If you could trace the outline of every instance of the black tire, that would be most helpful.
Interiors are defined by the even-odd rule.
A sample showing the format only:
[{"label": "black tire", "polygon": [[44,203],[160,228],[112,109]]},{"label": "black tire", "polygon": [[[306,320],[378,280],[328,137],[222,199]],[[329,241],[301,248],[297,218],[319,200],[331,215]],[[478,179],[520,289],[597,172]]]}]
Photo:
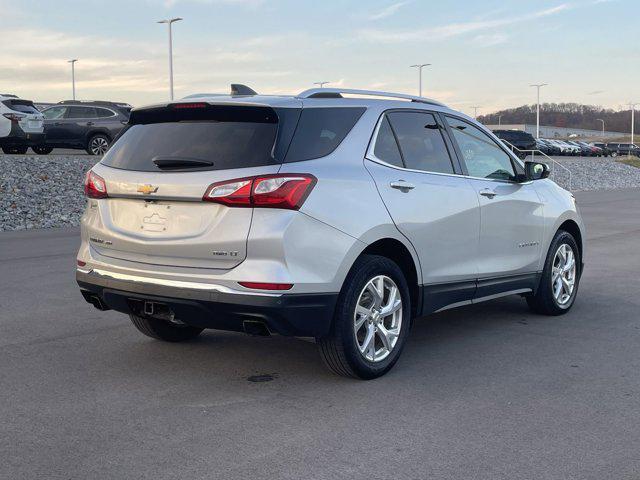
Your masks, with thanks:
[{"label": "black tire", "polygon": [[[320,354],[328,368],[333,372],[342,376],[364,379],[372,379],[382,376],[392,368],[398,359],[406,342],[411,320],[411,309],[409,289],[403,273],[396,263],[385,257],[373,255],[363,255],[355,263],[348,275],[339,296],[336,307],[331,331],[329,335],[318,340]],[[354,330],[354,317],[356,306],[361,293],[369,281],[379,275],[384,275],[393,280],[397,287],[402,301],[402,311],[400,329],[395,345],[387,357],[382,360],[375,362],[365,359],[358,348],[356,334]]]},{"label": "black tire", "polygon": [[16,146],[13,146],[9,147],[2,147],[2,149],[3,153],[8,154],[26,154],[28,147]]},{"label": "black tire", "polygon": [[109,137],[103,134],[95,134],[88,139],[86,150],[89,155],[103,155],[107,150],[110,145],[111,141]]},{"label": "black tire", "polygon": [[39,155],[46,155],[52,152],[53,148],[53,147],[48,146],[44,145],[39,145],[41,146],[35,146],[31,147],[34,152],[35,153]]},{"label": "black tire", "polygon": [[130,318],[135,327],[142,333],[147,336],[152,338],[169,342],[180,342],[192,339],[198,336],[204,329],[185,325],[173,325],[167,321],[159,319],[142,317],[133,314],[129,314]]},{"label": "black tire", "polygon": [[[553,316],[562,315],[568,312],[574,304],[578,290],[580,278],[582,273],[581,269],[582,265],[581,261],[580,252],[576,241],[570,233],[563,230],[559,230],[552,241],[548,251],[539,285],[536,294],[529,295],[526,297],[529,307],[536,313]],[[571,297],[566,304],[560,305],[553,295],[552,276],[553,264],[556,253],[563,244],[566,244],[573,252],[576,267],[575,276],[575,282]]]}]

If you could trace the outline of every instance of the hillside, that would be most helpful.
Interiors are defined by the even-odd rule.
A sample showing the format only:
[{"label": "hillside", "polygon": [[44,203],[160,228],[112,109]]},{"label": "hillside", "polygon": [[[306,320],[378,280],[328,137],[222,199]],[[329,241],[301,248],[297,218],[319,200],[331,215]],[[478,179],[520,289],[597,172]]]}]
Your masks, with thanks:
[{"label": "hillside", "polygon": [[[540,116],[540,124],[559,127],[579,128],[599,130],[602,128],[602,123],[596,119],[603,119],[605,123],[605,130],[630,133],[631,125],[631,110],[625,110],[617,111],[596,106],[567,103],[546,103],[541,105]],[[479,116],[478,120],[484,124],[491,125],[498,125],[498,117],[502,115],[501,124],[536,124],[536,105],[526,105],[520,107],[504,110],[490,114]],[[635,132],[640,132],[640,111],[636,111],[635,122]]]}]

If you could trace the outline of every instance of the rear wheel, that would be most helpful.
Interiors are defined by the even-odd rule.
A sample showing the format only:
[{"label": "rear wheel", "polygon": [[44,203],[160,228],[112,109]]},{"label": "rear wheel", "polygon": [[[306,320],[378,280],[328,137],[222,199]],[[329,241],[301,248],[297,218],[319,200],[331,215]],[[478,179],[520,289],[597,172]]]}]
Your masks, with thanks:
[{"label": "rear wheel", "polygon": [[106,135],[102,134],[96,134],[89,139],[86,150],[88,154],[93,155],[104,155],[108,149],[110,144],[110,139]]},{"label": "rear wheel", "polygon": [[186,325],[174,324],[164,320],[154,318],[142,317],[130,313],[130,318],[135,327],[142,333],[147,336],[156,339],[171,342],[179,342],[192,339],[199,335],[204,329]]},{"label": "rear wheel", "polygon": [[52,152],[53,148],[45,145],[40,145],[42,146],[35,146],[31,147],[33,151],[37,154],[42,155],[46,155]]},{"label": "rear wheel", "polygon": [[618,153],[616,152],[612,152],[611,155],[611,157],[617,157],[618,155]]},{"label": "rear wheel", "polygon": [[559,230],[553,240],[548,252],[539,286],[536,294],[527,297],[528,306],[535,312],[547,315],[561,315],[569,311],[575,300],[577,293],[580,276],[581,261],[578,246],[573,236],[565,231]]},{"label": "rear wheel", "polygon": [[17,146],[14,146],[10,147],[2,147],[2,149],[3,153],[8,154],[26,154],[28,147]]},{"label": "rear wheel", "polygon": [[405,277],[396,263],[387,258],[373,255],[364,255],[356,261],[346,280],[338,300],[331,333],[327,336],[318,340],[320,353],[328,368],[339,375],[364,379],[372,379],[383,375],[391,369],[398,359],[404,346],[410,325],[410,316],[411,308],[409,291]]}]

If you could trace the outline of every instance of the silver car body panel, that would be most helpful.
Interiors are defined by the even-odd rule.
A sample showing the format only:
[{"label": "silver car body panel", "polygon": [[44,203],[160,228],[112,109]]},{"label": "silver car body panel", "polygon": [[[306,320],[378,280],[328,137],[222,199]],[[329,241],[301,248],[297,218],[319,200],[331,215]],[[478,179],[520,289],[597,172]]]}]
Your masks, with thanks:
[{"label": "silver car body panel", "polygon": [[[294,287],[285,294],[339,292],[353,263],[369,244],[385,239],[394,239],[404,245],[414,261],[419,286],[541,271],[554,232],[565,220],[573,220],[582,231],[583,225],[570,194],[549,180],[517,183],[416,171],[386,165],[367,154],[380,118],[385,111],[400,108],[454,114],[481,128],[521,166],[522,162],[509,152],[491,132],[467,116],[436,104],[372,98],[304,98],[271,96],[239,97],[213,96],[187,100],[214,104],[265,105],[289,108],[367,107],[365,112],[339,146],[331,154],[319,159],[262,167],[187,173],[126,171],[97,164],[93,170],[105,179],[110,199],[89,200],[82,221],[82,242],[77,259],[87,263],[83,269],[136,277],[137,282],[187,282],[245,293],[274,295],[240,286],[239,281],[292,283]],[[208,185],[212,182],[267,173],[308,173],[319,180],[299,211],[268,209],[232,208],[200,201]],[[176,213],[164,221],[177,220],[174,226],[162,231],[145,229],[145,217],[154,219],[171,209]],[[389,189],[388,183],[402,178],[419,186],[410,193]],[[138,192],[139,185],[158,186],[157,192],[149,195]],[[498,194],[491,200],[479,195],[479,190],[490,187]],[[237,252],[235,256],[214,256],[216,251]]]}]

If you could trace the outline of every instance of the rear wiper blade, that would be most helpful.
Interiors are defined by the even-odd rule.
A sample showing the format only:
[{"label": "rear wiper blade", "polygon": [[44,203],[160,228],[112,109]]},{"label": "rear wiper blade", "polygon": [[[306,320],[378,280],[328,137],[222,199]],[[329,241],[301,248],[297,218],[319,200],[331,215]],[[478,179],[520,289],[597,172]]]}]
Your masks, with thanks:
[{"label": "rear wiper blade", "polygon": [[157,156],[152,159],[152,161],[158,168],[166,170],[178,169],[199,168],[214,166],[213,162],[204,160],[178,157],[171,157]]}]

